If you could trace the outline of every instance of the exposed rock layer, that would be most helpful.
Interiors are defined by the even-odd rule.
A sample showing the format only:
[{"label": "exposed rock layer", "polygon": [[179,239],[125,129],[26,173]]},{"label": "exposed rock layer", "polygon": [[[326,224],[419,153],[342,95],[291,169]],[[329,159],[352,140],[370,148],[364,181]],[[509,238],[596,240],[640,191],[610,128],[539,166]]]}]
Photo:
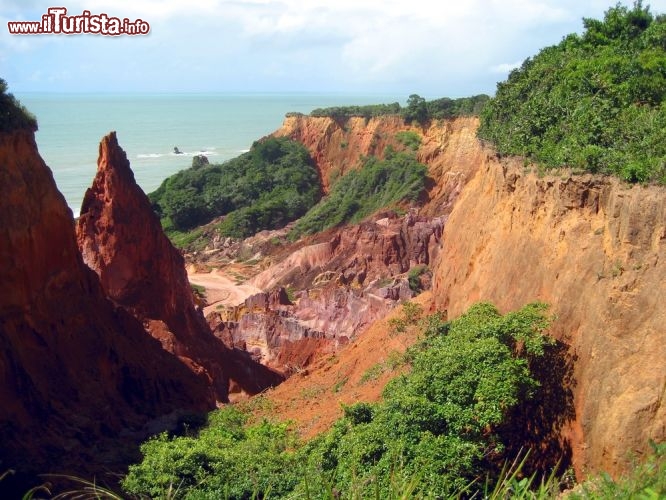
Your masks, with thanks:
[{"label": "exposed rock layer", "polygon": [[[247,350],[259,361],[287,373],[311,363],[318,356],[338,349],[395,306],[398,300],[412,297],[413,293],[407,284],[406,273],[415,266],[429,264],[438,247],[443,222],[440,218],[429,219],[410,213],[403,217],[389,213],[356,226],[326,232],[251,279],[248,283],[255,288],[272,291],[254,295],[246,299],[243,304],[207,316],[218,336],[231,346]],[[294,304],[287,300],[280,287],[289,287],[299,291]]]},{"label": "exposed rock layer", "polygon": [[445,227],[442,248],[435,266],[434,295],[438,307],[454,318],[476,301],[490,301],[506,312],[536,299],[550,304],[557,318],[553,325],[553,335],[571,345],[571,354],[576,356],[574,398],[576,417],[567,434],[573,446],[573,459],[578,473],[603,470],[617,474],[630,463],[630,454],[648,451],[648,439],[666,439],[666,410],[662,402],[666,385],[666,310],[662,301],[666,293],[666,194],[663,187],[627,186],[614,179],[589,176],[540,176],[525,173],[521,165],[493,163],[481,167],[462,191]]},{"label": "exposed rock layer", "polygon": [[573,446],[573,461],[578,473],[605,470],[615,474],[627,468],[630,454],[647,452],[648,439],[666,439],[666,411],[663,403],[666,384],[666,310],[660,297],[666,296],[665,207],[666,193],[664,187],[628,187],[616,180],[602,177],[562,175],[540,177],[526,173],[521,160],[498,160],[492,150],[484,148],[476,138],[477,118],[463,118],[442,122],[434,122],[423,128],[411,127],[394,118],[336,120],[296,116],[288,117],[277,135],[287,135],[303,142],[313,155],[325,182],[333,175],[358,165],[361,155],[381,153],[381,147],[400,130],[415,130],[423,137],[417,158],[428,165],[429,176],[433,179],[422,215],[443,217],[446,222],[441,247],[432,267],[435,274],[433,294],[437,308],[447,310],[450,317],[457,316],[475,301],[492,301],[506,312],[538,299],[550,303],[557,317],[552,334],[571,344],[570,354],[576,359],[574,397],[576,416],[565,436]]},{"label": "exposed rock layer", "polygon": [[148,335],[139,322],[106,299],[96,276],[83,262],[77,248],[71,212],[57,189],[50,170],[39,156],[32,131],[0,133],[0,299],[0,471],[15,467],[21,472],[48,472],[100,470],[106,465],[127,461],[127,438],[146,437],[139,431],[151,419],[182,410],[205,410],[212,404],[204,385],[173,356],[162,349],[159,343]]},{"label": "exposed rock layer", "polygon": [[431,122],[424,126],[415,124],[407,125],[400,116],[386,116],[368,119],[357,117],[337,121],[331,118],[295,115],[286,117],[283,124],[273,135],[287,136],[304,144],[314,160],[322,180],[324,192],[328,192],[332,181],[349,170],[360,167],[363,156],[383,157],[385,149],[389,145],[398,150],[404,149],[397,137],[398,132],[411,131],[416,133],[422,138],[417,153],[417,159],[428,166],[428,174],[434,182],[428,187],[428,202],[422,214],[433,216],[442,216],[449,212],[453,203],[462,188],[479,166],[491,161],[492,154],[480,147],[476,138],[476,130],[480,121],[475,117],[461,117],[456,119]]},{"label": "exposed rock layer", "polygon": [[362,156],[381,156],[387,144],[396,145],[395,135],[398,131],[410,129],[399,116],[367,119],[360,117],[355,117],[338,121],[327,117],[311,117],[300,115],[291,115],[285,118],[283,126],[272,135],[279,136],[287,136],[304,144],[308,149],[319,171],[325,194],[329,191],[332,180],[336,177],[342,175],[349,170],[357,167]]},{"label": "exposed rock layer", "polygon": [[115,132],[103,138],[100,147],[97,175],[85,195],[77,225],[77,237],[80,250],[86,264],[98,274],[103,288],[110,298],[144,323],[151,334],[161,342],[164,349],[175,354],[212,389],[212,397],[220,401],[228,401],[229,376],[245,391],[253,394],[281,381],[281,377],[251,360],[242,353],[230,350],[212,334],[201,313],[195,306],[192,291],[188,281],[183,258],[166,237],[147,197],[136,183],[125,153],[118,144]]}]

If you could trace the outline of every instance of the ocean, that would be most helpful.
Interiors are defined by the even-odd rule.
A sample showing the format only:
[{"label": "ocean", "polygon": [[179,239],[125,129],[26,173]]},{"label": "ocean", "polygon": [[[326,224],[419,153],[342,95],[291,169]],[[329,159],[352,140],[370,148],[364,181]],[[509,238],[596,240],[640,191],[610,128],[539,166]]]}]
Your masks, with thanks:
[{"label": "ocean", "polygon": [[[191,166],[192,156],[200,154],[206,155],[211,163],[219,163],[243,153],[248,150],[253,142],[280,127],[287,112],[293,111],[307,113],[316,108],[343,105],[403,102],[405,97],[379,95],[269,93],[265,94],[83,94],[13,93],[37,118],[39,127],[36,139],[41,156],[53,172],[57,185],[76,217],[79,212],[85,190],[90,186],[95,175],[99,142],[109,131],[116,131],[119,143],[126,152],[138,183],[146,193],[155,190],[166,177]],[[174,154],[175,146],[184,154]]]}]

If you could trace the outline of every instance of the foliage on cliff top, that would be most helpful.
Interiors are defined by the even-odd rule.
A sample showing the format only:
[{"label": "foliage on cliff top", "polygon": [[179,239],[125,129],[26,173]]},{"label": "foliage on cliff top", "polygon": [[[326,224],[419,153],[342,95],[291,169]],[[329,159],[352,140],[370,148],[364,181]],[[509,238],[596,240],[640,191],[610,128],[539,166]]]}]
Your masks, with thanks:
[{"label": "foliage on cliff top", "polygon": [[394,206],[402,202],[416,202],[425,188],[427,167],[416,161],[413,153],[389,153],[383,161],[373,157],[366,158],[360,169],[349,171],[334,184],[329,194],[303,216],[296,224],[290,236],[294,238],[304,234],[311,234],[346,223],[356,223],[381,208]]},{"label": "foliage on cliff top", "polygon": [[474,306],[463,316],[449,323],[433,314],[424,325],[425,340],[410,351],[411,372],[394,380],[384,391],[384,402],[373,404],[361,403],[345,408],[345,417],[339,420],[329,432],[308,443],[300,443],[285,424],[264,422],[247,427],[246,418],[237,408],[230,407],[210,414],[208,426],[197,435],[173,437],[162,435],[142,445],[143,461],[131,467],[123,485],[128,492],[138,496],[185,498],[332,498],[335,490],[341,498],[396,498],[395,493],[418,497],[448,497],[462,491],[476,479],[472,489],[483,491],[485,478],[500,480],[499,464],[507,443],[499,429],[510,417],[512,409],[522,404],[538,390],[537,375],[532,362],[543,357],[550,343],[543,334],[548,324],[544,304],[533,304],[503,316],[489,303]]},{"label": "foliage on cliff top", "polygon": [[490,97],[484,94],[475,96],[455,99],[443,98],[428,101],[416,94],[411,94],[407,100],[407,104],[404,108],[398,103],[357,106],[340,106],[325,108],[317,108],[309,114],[314,117],[330,117],[336,119],[344,119],[352,117],[362,117],[367,119],[380,116],[395,115],[401,116],[408,122],[416,121],[423,124],[432,119],[448,119],[460,116],[470,116],[479,114]]},{"label": "foliage on cliff top", "polygon": [[158,189],[149,195],[155,209],[161,218],[164,230],[185,230],[207,223],[217,216],[228,215],[221,227],[222,233],[233,237],[245,237],[264,229],[272,229],[281,227],[306,213],[320,198],[320,186],[318,173],[305,147],[301,144],[286,138],[270,138],[254,143],[248,152],[223,164],[198,166],[180,172],[166,179]]},{"label": "foliage on cliff top", "polygon": [[496,96],[482,111],[479,136],[493,142],[500,153],[523,155],[547,167],[567,166],[592,172],[611,173],[631,182],[657,181],[666,184],[666,21],[666,16],[653,14],[639,2],[630,9],[621,5],[608,9],[603,20],[584,19],[585,33],[568,35],[557,45],[543,49],[511,73],[506,81],[498,84]]},{"label": "foliage on cliff top", "polygon": [[20,103],[12,94],[7,92],[8,88],[6,81],[0,78],[0,132],[10,132],[19,129],[37,130],[37,122],[35,117],[24,107]]}]

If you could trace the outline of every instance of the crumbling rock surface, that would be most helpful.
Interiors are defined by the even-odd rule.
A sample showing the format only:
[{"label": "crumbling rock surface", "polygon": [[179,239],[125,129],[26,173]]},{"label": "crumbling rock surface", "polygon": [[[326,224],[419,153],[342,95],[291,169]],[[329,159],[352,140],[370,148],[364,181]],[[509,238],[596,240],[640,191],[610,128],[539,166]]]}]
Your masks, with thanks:
[{"label": "crumbling rock surface", "polygon": [[104,291],[115,302],[145,324],[149,332],[162,343],[164,349],[178,356],[211,390],[211,396],[219,401],[228,401],[229,377],[241,388],[252,395],[283,380],[279,375],[252,361],[242,353],[229,349],[212,334],[201,312],[195,305],[192,290],[187,278],[183,258],[166,237],[147,197],[136,183],[125,153],[119,145],[114,132],[102,139],[99,152],[98,169],[92,187],[86,191],[77,225],[77,241],[85,263],[98,274]]},{"label": "crumbling rock surface", "polygon": [[[147,436],[145,428],[151,421],[177,418],[178,413],[210,409],[214,405],[205,385],[175,357],[161,348],[136,319],[107,299],[96,275],[84,264],[77,248],[72,214],[56,187],[51,172],[40,157],[31,131],[20,130],[0,135],[0,301],[0,470],[14,469],[21,473],[74,472],[81,474],[111,468],[135,458],[136,443]],[[0,483],[3,490],[11,485],[11,478]]]},{"label": "crumbling rock surface", "polygon": [[666,190],[662,187],[629,186],[613,178],[585,175],[538,176],[525,171],[520,161],[481,165],[461,193],[447,221],[434,270],[434,294],[436,307],[455,317],[476,301],[491,301],[505,312],[536,300],[550,304],[555,317],[551,334],[570,346],[569,355],[575,360],[572,385],[573,401],[572,418],[561,434],[572,446],[573,463],[579,476],[604,470],[615,475],[627,469],[633,455],[647,452],[649,440],[662,441],[666,438],[666,409],[663,402],[666,377],[666,310],[662,299],[666,294]]},{"label": "crumbling rock surface", "polygon": [[[252,295],[236,306],[223,308],[209,313],[208,319],[216,334],[228,346],[248,351],[255,359],[288,375],[297,367],[305,367],[318,357],[338,350],[398,303],[414,296],[404,275],[415,266],[428,264],[436,252],[443,225],[443,219],[421,217],[411,212],[401,218],[391,211],[359,225],[325,233],[251,279],[248,283],[255,288],[268,291]],[[293,303],[286,297],[285,286],[298,291]]]}]

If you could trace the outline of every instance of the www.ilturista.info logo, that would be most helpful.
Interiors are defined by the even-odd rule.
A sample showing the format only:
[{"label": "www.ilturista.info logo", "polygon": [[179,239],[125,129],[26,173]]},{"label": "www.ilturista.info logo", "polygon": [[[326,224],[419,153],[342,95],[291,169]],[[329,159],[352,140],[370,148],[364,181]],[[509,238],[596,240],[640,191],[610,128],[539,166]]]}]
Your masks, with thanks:
[{"label": "www.ilturista.info logo", "polygon": [[129,35],[147,35],[150,31],[150,26],[148,22],[138,19],[131,21],[127,18],[122,19],[109,16],[105,13],[93,14],[85,9],[80,15],[67,16],[67,9],[63,7],[51,7],[46,14],[42,15],[41,21],[11,21],[7,23],[10,34],[23,35],[56,34],[93,34],[110,36]]}]

